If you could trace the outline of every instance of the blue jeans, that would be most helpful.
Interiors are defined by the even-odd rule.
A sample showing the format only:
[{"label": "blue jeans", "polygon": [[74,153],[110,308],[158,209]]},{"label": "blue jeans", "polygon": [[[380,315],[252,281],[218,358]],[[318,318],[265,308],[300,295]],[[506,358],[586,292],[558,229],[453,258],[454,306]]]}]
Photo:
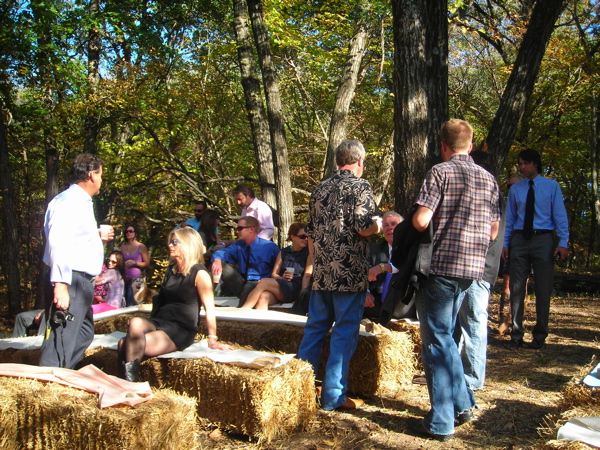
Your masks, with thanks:
[{"label": "blue jeans", "polygon": [[422,357],[429,393],[431,410],[425,415],[423,426],[432,433],[442,435],[453,434],[455,416],[475,406],[475,399],[465,380],[463,367],[453,335],[457,316],[464,298],[473,281],[449,277],[431,275],[424,285],[417,293],[417,307],[419,315],[422,341]]},{"label": "blue jeans", "polygon": [[345,403],[350,361],[358,343],[360,322],[362,317],[366,295],[366,291],[358,292],[319,291],[313,290],[310,299],[308,317],[304,330],[304,335],[298,351],[298,358],[308,361],[313,367],[316,375],[318,373],[322,352],[323,342],[331,328],[330,347],[330,353],[326,364],[322,387],[321,407],[325,410],[332,410]]},{"label": "blue jeans", "polygon": [[459,353],[461,357],[466,381],[471,390],[478,390],[484,387],[486,364],[487,338],[487,320],[488,316],[487,309],[491,292],[491,284],[485,281],[474,281],[468,290],[459,311],[454,337],[459,349]]}]

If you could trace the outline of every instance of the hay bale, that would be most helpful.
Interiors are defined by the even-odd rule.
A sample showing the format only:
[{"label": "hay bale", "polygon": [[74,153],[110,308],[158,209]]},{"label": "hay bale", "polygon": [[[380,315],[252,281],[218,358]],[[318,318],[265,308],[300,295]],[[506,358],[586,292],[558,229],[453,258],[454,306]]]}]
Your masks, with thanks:
[{"label": "hay bale", "polygon": [[[109,349],[101,347],[91,349],[87,348],[81,361],[76,368],[80,368],[90,364],[94,365],[109,375],[117,375],[118,363],[118,351]],[[38,365],[41,352],[41,349],[20,349],[8,348],[10,349],[0,350],[0,363],[12,363],[34,365]]]},{"label": "hay bale", "polygon": [[[378,396],[396,393],[402,385],[410,384],[417,368],[417,360],[414,351],[414,344],[408,332],[392,332],[391,333],[372,336],[360,336],[357,349],[351,361],[348,383],[349,392],[362,396]],[[218,321],[217,326],[219,337],[223,340],[265,351],[273,352],[296,353],[303,336],[303,328],[289,324],[224,321]],[[326,337],[318,378],[322,379],[329,346],[329,337]],[[206,333],[205,323],[200,325],[200,334],[195,339],[205,338],[201,333]]]},{"label": "hay bale", "polygon": [[53,383],[45,383],[34,380],[0,377],[0,447],[4,449],[38,448],[51,449],[77,448],[96,449],[126,449],[157,448],[166,449],[197,448],[196,400],[169,390],[154,391],[154,399],[134,407],[122,406],[99,409],[98,395]]},{"label": "hay bale", "polygon": [[122,314],[102,319],[94,323],[95,334],[110,334],[116,331],[127,333],[129,322],[132,317],[138,317],[149,318],[150,313],[146,311],[139,311],[132,313]]},{"label": "hay bale", "polygon": [[197,398],[197,411],[199,416],[230,431],[247,435],[265,443],[270,441],[276,436],[285,435],[307,424],[316,412],[316,406],[313,371],[308,363],[294,359],[278,368],[255,370],[214,362],[207,358],[193,359],[176,359],[152,358],[142,362],[140,377],[155,386],[162,385]]},{"label": "hay bale", "polygon": [[581,368],[578,374],[571,379],[563,388],[561,391],[559,406],[560,411],[564,411],[583,406],[588,405],[600,410],[600,389],[592,389],[583,384],[582,379],[593,370],[598,363],[597,358],[594,356],[589,364]]},{"label": "hay bale", "polygon": [[576,375],[562,388],[558,404],[559,414],[549,414],[544,418],[543,425],[539,430],[541,435],[548,439],[544,448],[561,449],[568,449],[570,450],[590,447],[575,441],[555,440],[559,429],[572,418],[579,417],[596,417],[600,416],[600,389],[593,389],[586,386],[582,383],[583,378],[591,372],[598,363],[596,355],[594,356],[589,364],[581,368],[578,374]]},{"label": "hay bale", "polygon": [[411,324],[401,320],[398,321],[393,321],[389,322],[386,326],[389,330],[400,332],[405,332],[409,334],[414,344],[414,352],[416,356],[417,360],[417,369],[422,372],[424,370],[421,359],[422,343],[419,324]]},{"label": "hay bale", "polygon": [[88,348],[85,352],[81,362],[77,365],[76,369],[92,364],[107,374],[117,376],[118,374],[118,351],[101,347],[90,349]]},{"label": "hay bale", "polygon": [[38,365],[41,353],[41,349],[35,349],[31,350],[27,349],[21,349],[7,348],[9,349],[0,350],[0,363],[13,363],[33,365]]}]

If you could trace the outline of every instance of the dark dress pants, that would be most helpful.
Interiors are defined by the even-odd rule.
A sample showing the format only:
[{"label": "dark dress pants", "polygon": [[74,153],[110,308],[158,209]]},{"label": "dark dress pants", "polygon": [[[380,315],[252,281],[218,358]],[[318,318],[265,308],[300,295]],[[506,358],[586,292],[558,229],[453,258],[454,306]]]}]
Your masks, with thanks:
[{"label": "dark dress pants", "polygon": [[239,298],[239,302],[238,307],[242,307],[251,291],[256,287],[258,280],[247,280],[230,264],[222,262],[222,284],[221,295],[226,296],[234,296]]},{"label": "dark dress pants", "polygon": [[46,317],[51,329],[50,335],[44,342],[42,349],[39,366],[73,368],[82,360],[85,351],[93,341],[94,335],[94,329],[93,314],[91,306],[94,294],[94,282],[78,272],[73,272],[71,285],[67,286],[70,299],[69,311],[73,317],[72,321],[67,320],[63,323],[55,323],[53,316],[56,310],[53,301],[53,288],[48,277],[45,288]]},{"label": "dark dress pants", "polygon": [[550,299],[553,287],[554,273],[554,241],[552,232],[533,236],[527,241],[521,233],[517,233],[511,238],[510,249],[510,280],[511,304],[513,319],[513,326],[510,339],[521,340],[524,334],[523,324],[524,306],[527,279],[533,267],[534,290],[536,298],[536,324],[532,332],[533,338],[543,343],[548,335],[549,325],[549,319]]}]

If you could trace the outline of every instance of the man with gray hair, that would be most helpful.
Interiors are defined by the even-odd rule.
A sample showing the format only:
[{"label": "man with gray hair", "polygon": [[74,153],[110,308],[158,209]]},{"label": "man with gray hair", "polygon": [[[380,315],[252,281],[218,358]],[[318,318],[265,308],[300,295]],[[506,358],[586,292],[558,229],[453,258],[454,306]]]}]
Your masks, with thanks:
[{"label": "man with gray hair", "polygon": [[398,269],[393,266],[390,261],[395,227],[404,220],[401,215],[393,211],[388,211],[382,215],[383,239],[371,245],[370,256],[372,267],[369,269],[368,276],[370,282],[365,305],[363,316],[370,319],[377,320],[380,318],[381,314],[382,305],[387,295],[394,295],[398,292],[390,288],[390,282],[393,273],[397,273]]},{"label": "man with gray hair", "polygon": [[363,400],[347,398],[346,393],[350,360],[357,346],[360,326],[368,285],[369,249],[368,236],[381,232],[381,219],[374,217],[376,207],[369,182],[361,178],[364,169],[365,149],[358,140],[345,140],[336,148],[336,160],[339,170],[330,178],[323,181],[315,188],[310,200],[308,222],[305,230],[309,237],[309,265],[314,259],[313,282],[308,315],[303,338],[298,351],[298,357],[311,363],[316,375],[319,369],[324,339],[331,328],[330,353],[326,364],[321,391],[321,406],[324,410],[351,409],[362,405]]}]

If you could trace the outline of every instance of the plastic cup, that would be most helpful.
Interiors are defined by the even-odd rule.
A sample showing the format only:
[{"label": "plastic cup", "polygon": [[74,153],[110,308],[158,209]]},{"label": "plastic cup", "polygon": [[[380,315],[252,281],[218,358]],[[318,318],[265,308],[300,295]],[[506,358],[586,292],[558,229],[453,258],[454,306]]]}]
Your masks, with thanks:
[{"label": "plastic cup", "polygon": [[108,240],[109,238],[109,234],[112,229],[112,225],[102,224],[100,226],[100,235],[102,240]]},{"label": "plastic cup", "polygon": [[217,274],[219,275],[214,275],[214,274],[212,275],[213,283],[219,283],[221,278],[222,273]]},{"label": "plastic cup", "polygon": [[285,272],[287,272],[291,274],[293,277],[295,270],[295,268],[293,267],[289,267],[285,269]]}]

